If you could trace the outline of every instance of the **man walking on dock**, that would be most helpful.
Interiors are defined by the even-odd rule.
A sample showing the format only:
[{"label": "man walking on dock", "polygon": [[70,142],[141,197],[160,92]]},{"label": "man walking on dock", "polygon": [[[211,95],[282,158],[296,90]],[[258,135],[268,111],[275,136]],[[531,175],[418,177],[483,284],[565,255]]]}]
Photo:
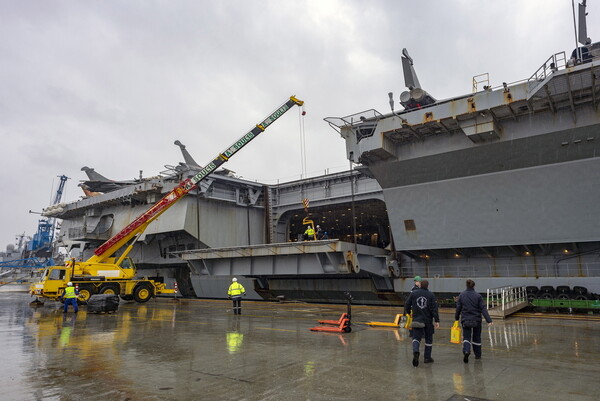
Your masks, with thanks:
[{"label": "man walking on dock", "polygon": [[229,287],[228,292],[228,296],[233,302],[233,306],[234,314],[238,315],[241,314],[241,300],[243,295],[245,295],[245,288],[241,284],[237,282],[237,278],[234,277],[232,280],[232,284]]},{"label": "man walking on dock", "polygon": [[482,297],[478,292],[474,291],[475,282],[469,279],[466,282],[466,290],[459,295],[456,306],[455,321],[461,319],[461,323],[463,328],[463,362],[468,363],[471,345],[472,345],[476,360],[481,358],[481,343],[482,321],[482,314],[485,318],[489,326],[492,325],[492,320],[483,301]]},{"label": "man walking on dock", "polygon": [[431,356],[432,351],[434,328],[439,328],[439,322],[438,305],[434,294],[428,290],[429,280],[421,280],[420,288],[411,292],[405,304],[405,315],[413,313],[412,333],[413,341],[413,358],[412,363],[415,368],[419,365],[420,345],[421,339],[425,337],[424,363],[433,363],[434,361]]},{"label": "man walking on dock", "polygon": [[[411,290],[411,293],[415,291],[416,290],[420,289],[422,278],[418,275],[414,277],[414,284]],[[409,328],[409,336],[412,337],[413,333],[411,328]],[[404,314],[403,321],[407,320],[408,315]],[[405,300],[404,306],[405,304],[406,306],[410,293],[409,294]]]}]

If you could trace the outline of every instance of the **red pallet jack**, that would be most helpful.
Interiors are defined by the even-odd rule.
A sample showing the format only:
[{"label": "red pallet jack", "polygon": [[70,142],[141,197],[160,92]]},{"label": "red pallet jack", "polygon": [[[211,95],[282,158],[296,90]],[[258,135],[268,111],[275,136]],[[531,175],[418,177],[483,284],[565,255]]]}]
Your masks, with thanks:
[{"label": "red pallet jack", "polygon": [[[338,320],[319,320],[318,322],[324,326],[318,326],[310,328],[311,331],[327,332],[342,333],[347,333],[351,332],[351,300],[353,299],[352,295],[348,292],[346,292],[345,295],[347,299],[347,312],[342,314]],[[326,325],[334,325],[332,326],[328,326]]]}]

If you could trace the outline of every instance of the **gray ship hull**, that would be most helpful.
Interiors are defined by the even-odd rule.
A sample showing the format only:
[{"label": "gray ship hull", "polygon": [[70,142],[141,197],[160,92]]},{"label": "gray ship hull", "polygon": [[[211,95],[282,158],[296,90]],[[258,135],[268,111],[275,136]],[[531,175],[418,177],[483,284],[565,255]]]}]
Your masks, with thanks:
[{"label": "gray ship hull", "polygon": [[[396,248],[406,250],[480,247],[528,244],[600,241],[597,216],[600,216],[600,204],[596,201],[600,194],[600,159],[589,156],[600,153],[600,131],[597,125],[593,130],[589,128],[569,131],[567,139],[564,134],[536,138],[536,143],[523,143],[512,141],[504,146],[491,146],[481,155],[475,149],[428,157],[414,161],[392,161],[371,168],[382,186],[386,204],[394,206],[387,209],[393,229]],[[537,152],[549,153],[557,159],[577,156],[581,159],[516,168],[518,164],[540,163]],[[512,167],[508,169],[487,172],[481,165],[486,159],[490,165]],[[576,149],[568,149],[560,143],[581,140]],[[425,169],[421,182],[416,182],[414,170]],[[406,220],[412,220],[415,227],[406,227]],[[496,154],[493,161],[490,154]],[[481,170],[483,174],[474,174]],[[454,174],[447,173],[452,169]]]}]

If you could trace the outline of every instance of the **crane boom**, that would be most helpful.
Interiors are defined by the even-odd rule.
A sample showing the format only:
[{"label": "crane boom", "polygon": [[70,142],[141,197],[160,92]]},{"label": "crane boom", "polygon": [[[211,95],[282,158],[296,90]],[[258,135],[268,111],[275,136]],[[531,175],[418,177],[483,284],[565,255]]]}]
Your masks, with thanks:
[{"label": "crane boom", "polygon": [[301,106],[304,102],[292,96],[288,100],[252,129],[221,153],[192,177],[182,182],[170,192],[144,213],[138,217],[118,233],[109,239],[95,250],[94,255],[86,262],[95,263],[100,263],[111,256],[133,238],[142,234],[148,225],[179,200],[197,186],[197,184],[213,172],[258,135],[295,105]]}]

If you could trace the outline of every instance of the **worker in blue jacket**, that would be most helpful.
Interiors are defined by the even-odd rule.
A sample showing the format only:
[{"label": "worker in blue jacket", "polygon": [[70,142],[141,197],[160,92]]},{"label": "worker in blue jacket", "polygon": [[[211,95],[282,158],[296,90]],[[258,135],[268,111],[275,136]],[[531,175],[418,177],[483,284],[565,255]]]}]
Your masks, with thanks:
[{"label": "worker in blue jacket", "polygon": [[438,305],[434,294],[428,290],[429,281],[424,279],[420,281],[420,288],[411,292],[405,304],[405,316],[413,312],[412,330],[413,344],[413,359],[412,363],[415,368],[419,363],[420,347],[421,339],[425,337],[424,363],[433,363],[434,361],[431,356],[432,352],[434,328],[439,328],[439,320]]},{"label": "worker in blue jacket", "polygon": [[[411,293],[415,291],[416,290],[420,289],[421,282],[422,278],[418,275],[414,277],[414,284],[411,290]],[[405,314],[403,317],[402,322],[405,322],[408,315]],[[409,335],[411,338],[413,334],[411,328],[409,328]],[[408,295],[405,301],[405,306],[408,300]]]},{"label": "worker in blue jacket", "polygon": [[482,314],[489,326],[493,324],[482,297],[479,293],[474,290],[475,282],[469,279],[466,282],[466,290],[459,295],[456,306],[455,321],[460,319],[463,330],[463,362],[468,363],[472,344],[475,357],[475,359],[481,359],[482,354],[481,349]]}]

